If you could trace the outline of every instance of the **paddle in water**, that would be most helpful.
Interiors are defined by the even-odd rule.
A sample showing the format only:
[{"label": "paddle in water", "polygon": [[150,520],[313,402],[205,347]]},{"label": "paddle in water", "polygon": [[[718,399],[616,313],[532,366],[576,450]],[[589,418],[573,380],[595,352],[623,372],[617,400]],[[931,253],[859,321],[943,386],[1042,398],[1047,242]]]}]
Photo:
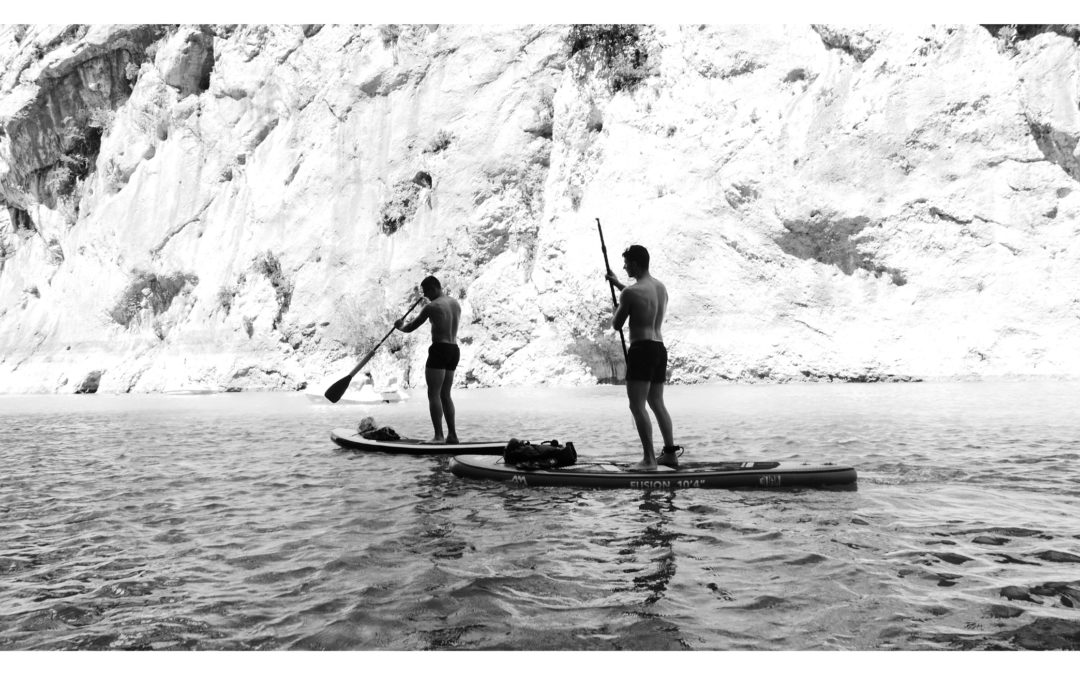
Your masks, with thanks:
[{"label": "paddle in water", "polygon": [[[395,332],[396,328],[391,327],[390,331],[377,343],[349,374],[336,382],[327,389],[324,395],[330,402],[335,403],[340,400],[346,391],[352,379],[370,360],[374,355],[378,348]],[[420,297],[410,306],[401,319],[404,320],[411,312],[424,298]]]},{"label": "paddle in water", "polygon": [[[608,259],[606,246],[604,240],[600,219],[596,218],[606,270],[608,275],[612,274]],[[618,301],[616,296],[614,283],[609,278],[609,286],[614,307],[618,308]],[[619,333],[622,345],[622,349],[625,361],[627,355],[627,348],[623,331],[619,329]]]}]

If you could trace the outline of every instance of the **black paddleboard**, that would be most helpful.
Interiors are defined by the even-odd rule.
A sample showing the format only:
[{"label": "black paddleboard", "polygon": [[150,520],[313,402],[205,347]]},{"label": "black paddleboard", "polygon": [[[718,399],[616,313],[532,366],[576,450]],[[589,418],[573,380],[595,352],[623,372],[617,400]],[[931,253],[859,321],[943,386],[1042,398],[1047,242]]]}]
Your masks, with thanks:
[{"label": "black paddleboard", "polygon": [[507,441],[471,442],[452,444],[433,444],[417,439],[405,438],[385,441],[369,439],[362,436],[354,429],[337,428],[331,431],[331,439],[340,446],[352,450],[373,451],[402,454],[423,455],[444,455],[464,452],[479,455],[502,455]]},{"label": "black paddleboard", "polygon": [[511,482],[522,486],[561,486],[615,488],[776,488],[800,486],[820,486],[854,484],[858,478],[855,469],[849,466],[830,464],[806,464],[791,462],[760,461],[754,462],[684,463],[678,470],[662,466],[654,471],[633,470],[632,465],[606,462],[586,462],[558,468],[535,470],[524,470],[505,463],[504,458],[471,454],[452,457],[449,470],[461,477]]}]

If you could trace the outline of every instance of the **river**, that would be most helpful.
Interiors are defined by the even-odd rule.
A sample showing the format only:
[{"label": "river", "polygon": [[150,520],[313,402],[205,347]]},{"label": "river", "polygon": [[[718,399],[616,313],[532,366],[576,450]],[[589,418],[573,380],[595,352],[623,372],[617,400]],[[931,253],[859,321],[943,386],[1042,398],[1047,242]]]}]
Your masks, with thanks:
[{"label": "river", "polygon": [[[456,478],[447,471],[447,458],[354,453],[339,449],[328,439],[332,427],[354,427],[367,414],[405,436],[428,437],[426,401],[419,390],[403,403],[368,406],[316,403],[302,394],[5,396],[0,405],[0,650],[1044,650],[1080,648],[1080,383],[1046,382],[669,386],[668,403],[685,460],[791,460],[851,464],[859,473],[856,489],[612,490],[526,487]],[[640,451],[621,387],[456,390],[461,440],[520,439],[573,441],[581,456],[637,460]]]}]

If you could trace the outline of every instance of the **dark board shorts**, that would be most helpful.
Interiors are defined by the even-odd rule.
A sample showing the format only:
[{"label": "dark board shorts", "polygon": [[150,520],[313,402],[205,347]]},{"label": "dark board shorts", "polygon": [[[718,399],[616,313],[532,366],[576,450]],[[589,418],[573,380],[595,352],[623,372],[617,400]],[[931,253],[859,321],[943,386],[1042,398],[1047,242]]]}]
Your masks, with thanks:
[{"label": "dark board shorts", "polygon": [[661,342],[645,340],[630,344],[627,356],[626,380],[645,381],[656,383],[661,383],[666,380],[667,362],[668,355],[665,345]]},{"label": "dark board shorts", "polygon": [[426,364],[426,368],[449,370],[455,370],[458,364],[460,357],[460,352],[458,344],[437,342],[432,344],[429,348],[428,357]]}]

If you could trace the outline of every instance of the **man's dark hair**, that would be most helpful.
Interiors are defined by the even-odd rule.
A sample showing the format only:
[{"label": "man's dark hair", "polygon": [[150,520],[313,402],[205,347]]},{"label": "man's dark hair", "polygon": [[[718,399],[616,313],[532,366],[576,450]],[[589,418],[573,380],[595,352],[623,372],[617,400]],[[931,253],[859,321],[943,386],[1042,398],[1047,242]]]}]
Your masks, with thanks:
[{"label": "man's dark hair", "polygon": [[439,280],[434,276],[428,275],[421,283],[421,288],[426,289],[431,288],[438,289],[442,289],[441,284]]},{"label": "man's dark hair", "polygon": [[622,254],[625,260],[632,261],[638,264],[643,270],[648,270],[649,266],[650,257],[646,248],[640,245],[635,244],[628,247]]}]

